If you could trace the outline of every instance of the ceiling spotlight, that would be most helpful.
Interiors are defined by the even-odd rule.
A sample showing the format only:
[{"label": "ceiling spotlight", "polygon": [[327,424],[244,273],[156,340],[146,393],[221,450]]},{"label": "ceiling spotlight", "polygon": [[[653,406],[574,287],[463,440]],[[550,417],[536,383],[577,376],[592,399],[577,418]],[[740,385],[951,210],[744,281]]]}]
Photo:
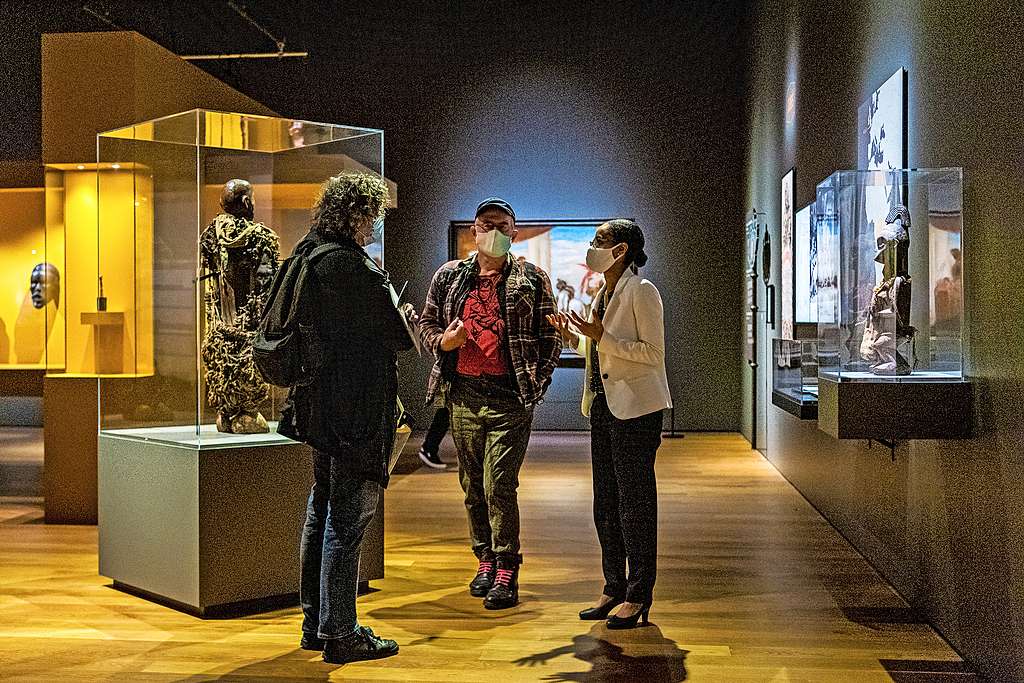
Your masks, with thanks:
[{"label": "ceiling spotlight", "polygon": [[85,165],[81,164],[79,164],[75,167],[79,170],[83,170],[85,169]]},{"label": "ceiling spotlight", "polygon": [[113,163],[111,167],[112,169],[116,170],[120,169],[121,165],[117,163]]}]

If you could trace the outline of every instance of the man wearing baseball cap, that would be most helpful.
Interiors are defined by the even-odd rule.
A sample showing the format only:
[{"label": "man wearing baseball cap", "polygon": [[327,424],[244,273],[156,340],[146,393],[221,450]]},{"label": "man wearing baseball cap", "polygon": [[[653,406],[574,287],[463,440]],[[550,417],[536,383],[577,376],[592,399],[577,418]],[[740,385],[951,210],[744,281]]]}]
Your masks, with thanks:
[{"label": "man wearing baseball cap", "polygon": [[484,598],[487,609],[505,609],[518,603],[518,575],[522,557],[519,544],[518,475],[527,449],[534,411],[549,384],[561,350],[560,334],[545,319],[557,309],[548,276],[532,264],[512,258],[509,253],[517,233],[513,206],[499,197],[489,197],[478,205],[472,230],[478,251],[465,260],[446,263],[434,275],[420,321],[423,343],[436,356],[427,391],[427,405],[440,396],[450,411],[451,431],[458,455],[461,485],[464,491],[473,551],[479,561],[476,575],[470,585],[470,594]]}]

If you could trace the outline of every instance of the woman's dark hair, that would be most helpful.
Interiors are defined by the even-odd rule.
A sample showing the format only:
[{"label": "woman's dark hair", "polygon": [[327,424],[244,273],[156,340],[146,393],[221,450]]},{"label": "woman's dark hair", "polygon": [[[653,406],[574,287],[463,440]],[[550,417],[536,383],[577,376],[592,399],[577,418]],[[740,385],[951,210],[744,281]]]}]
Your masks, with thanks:
[{"label": "woman's dark hair", "polygon": [[386,182],[380,176],[358,173],[343,173],[328,179],[322,184],[312,209],[312,230],[323,237],[333,239],[353,239],[359,222],[367,216],[375,217],[383,214],[388,204],[389,194]]},{"label": "woman's dark hair", "polygon": [[638,224],[631,220],[625,219],[614,219],[606,223],[613,243],[625,243],[628,247],[625,261],[627,266],[632,266],[637,269],[645,265],[648,259],[644,250],[645,242],[643,233]]}]

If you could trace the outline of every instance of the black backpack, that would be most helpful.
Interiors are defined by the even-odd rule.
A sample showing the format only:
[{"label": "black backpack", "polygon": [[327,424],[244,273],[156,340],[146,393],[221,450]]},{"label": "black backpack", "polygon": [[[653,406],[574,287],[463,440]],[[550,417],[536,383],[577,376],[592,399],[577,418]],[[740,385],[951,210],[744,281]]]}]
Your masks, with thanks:
[{"label": "black backpack", "polygon": [[341,248],[339,244],[325,244],[314,249],[308,254],[294,254],[283,262],[274,279],[253,345],[253,354],[255,365],[266,382],[284,388],[307,385],[315,379],[324,359],[321,344],[313,323],[316,316],[317,286],[312,266],[320,257]]}]

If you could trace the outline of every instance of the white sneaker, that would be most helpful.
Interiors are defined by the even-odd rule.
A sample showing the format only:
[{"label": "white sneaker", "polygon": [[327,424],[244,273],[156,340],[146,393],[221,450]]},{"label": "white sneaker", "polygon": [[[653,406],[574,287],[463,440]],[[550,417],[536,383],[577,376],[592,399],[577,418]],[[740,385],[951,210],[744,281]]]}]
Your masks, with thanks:
[{"label": "white sneaker", "polygon": [[436,453],[429,453],[421,448],[418,453],[419,459],[426,465],[434,469],[447,469],[447,465],[442,461]]}]

